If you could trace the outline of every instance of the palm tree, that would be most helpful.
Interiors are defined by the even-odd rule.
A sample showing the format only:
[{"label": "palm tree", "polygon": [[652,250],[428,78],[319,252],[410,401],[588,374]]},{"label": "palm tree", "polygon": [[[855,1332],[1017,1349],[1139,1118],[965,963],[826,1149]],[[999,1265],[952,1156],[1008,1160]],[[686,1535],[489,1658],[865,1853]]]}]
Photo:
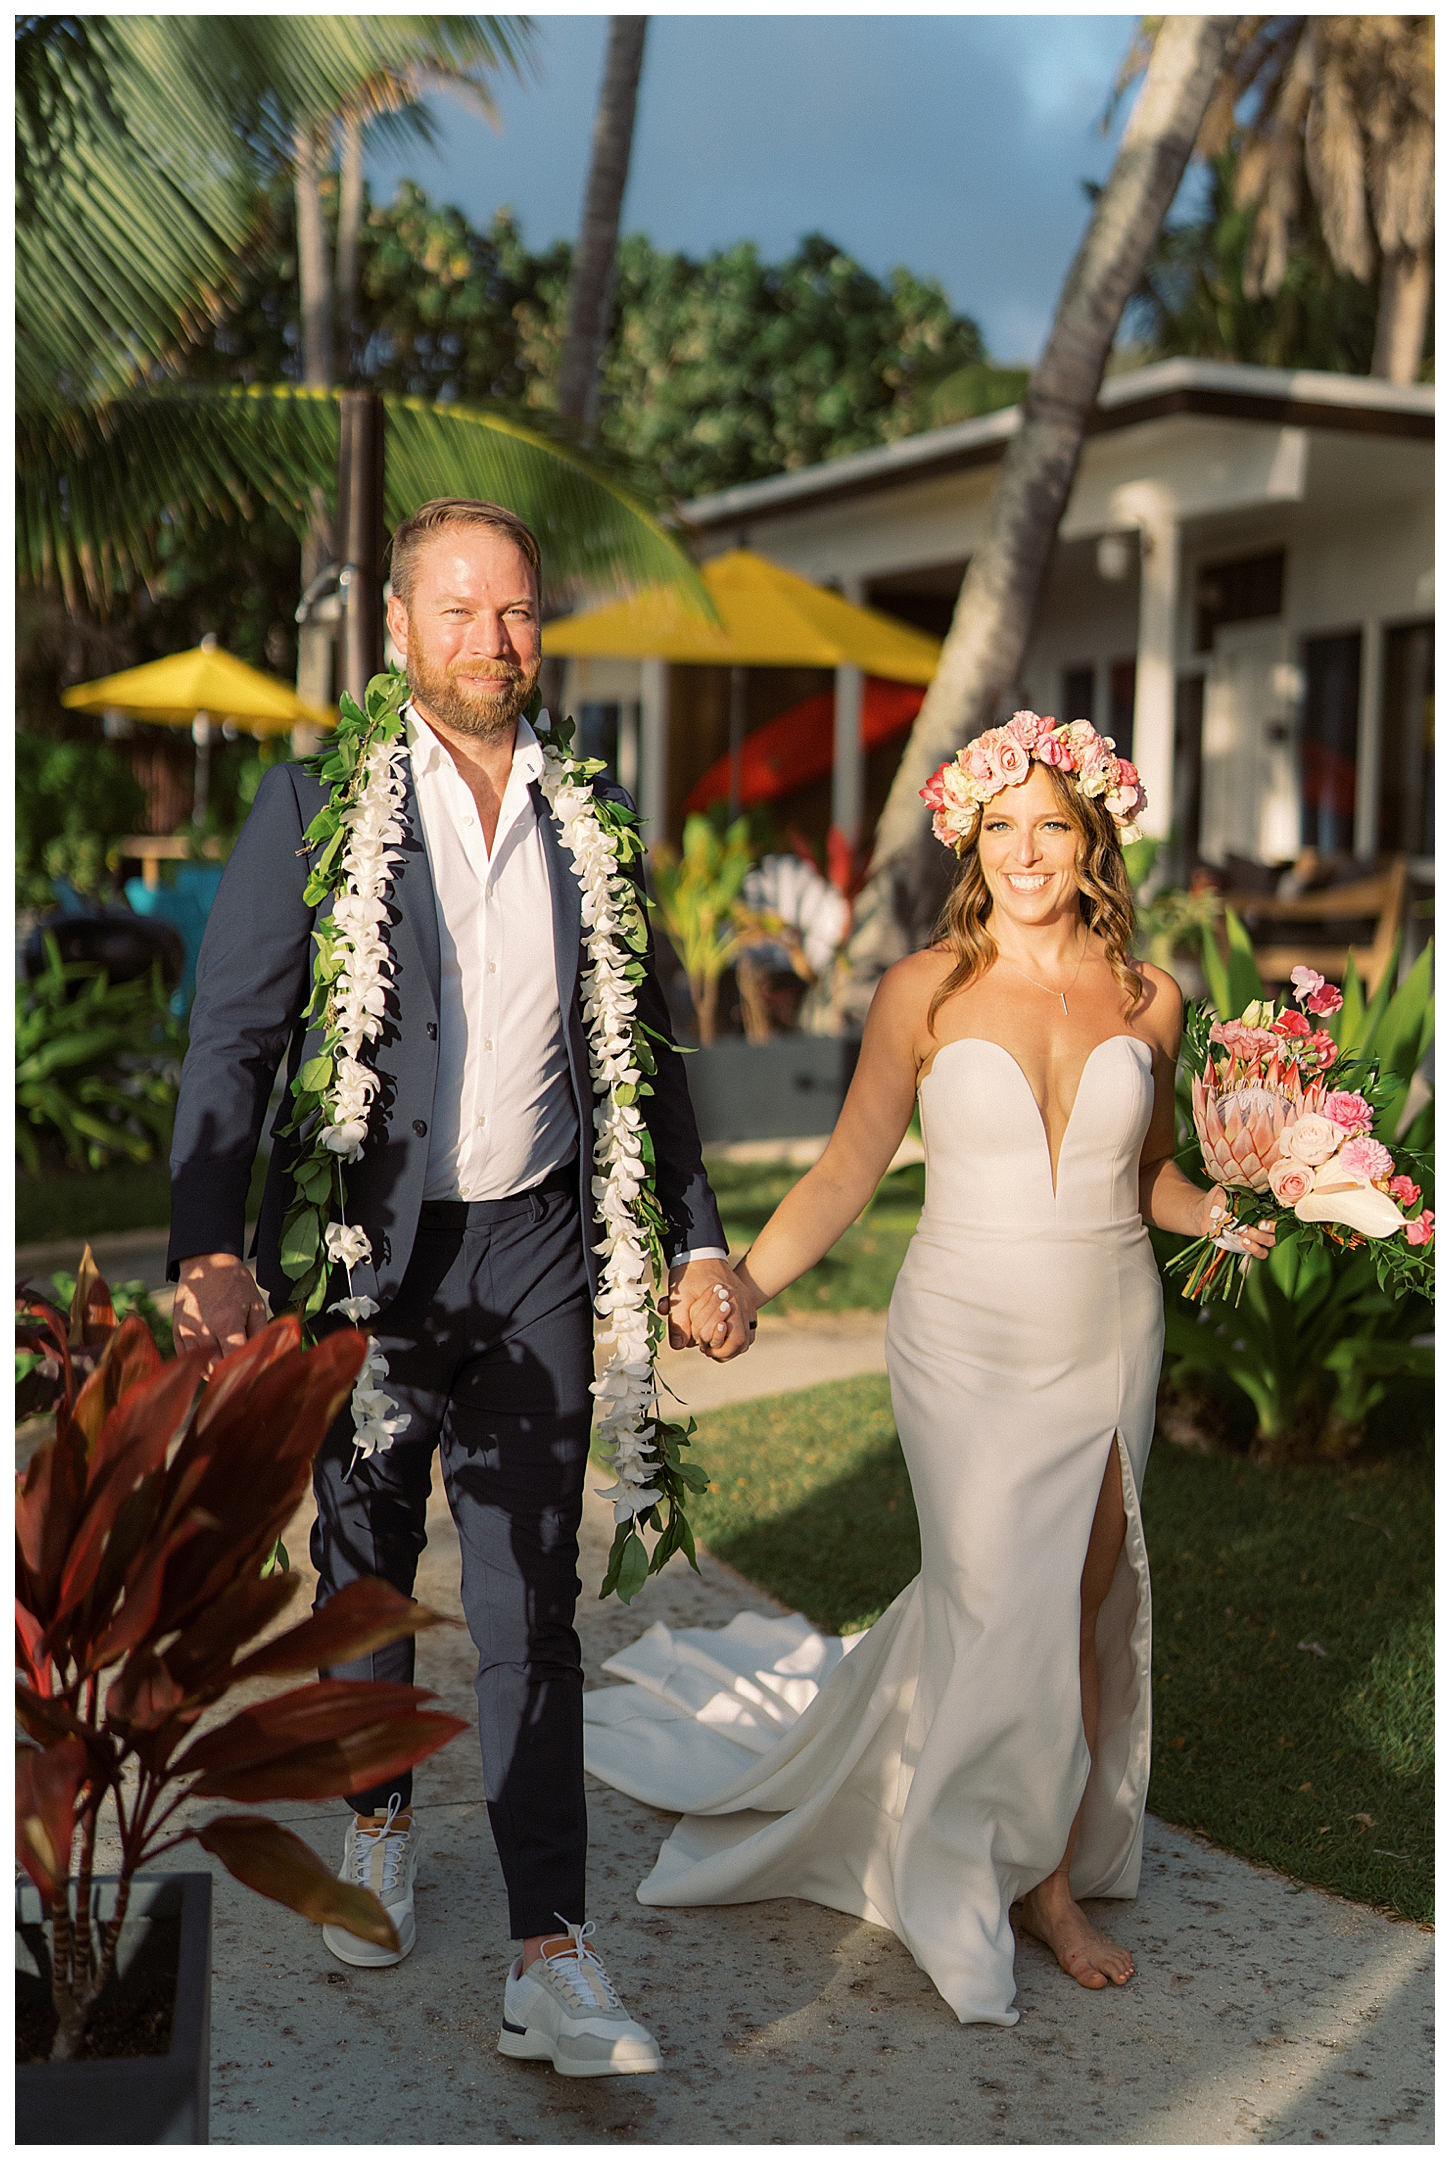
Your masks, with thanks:
[{"label": "palm tree", "polygon": [[612,17],[592,143],[591,161],[578,244],[572,266],[567,309],[567,332],[559,375],[558,410],[563,419],[592,433],[598,395],[600,362],[607,342],[621,206],[627,181],[638,90],[648,17]]},{"label": "palm tree", "polygon": [[[1371,374],[1400,384],[1415,381],[1423,359],[1431,283],[1434,227],[1434,18],[1427,16],[1241,18],[1230,42],[1226,71],[1201,132],[1198,153],[1209,159],[1238,148],[1237,204],[1256,213],[1244,284],[1250,298],[1279,292],[1300,234],[1302,194],[1307,181],[1335,269],[1368,285],[1379,272],[1379,305]],[[1149,18],[1129,55],[1121,81],[1131,81],[1150,50],[1157,28]],[[1238,118],[1246,100],[1253,102],[1252,119]]]},{"label": "palm tree", "polygon": [[[213,516],[246,517],[260,499],[273,503],[302,540],[319,490],[327,502],[335,495],[338,410],[330,375],[310,386],[186,386],[167,374],[185,337],[216,308],[251,237],[257,179],[291,162],[303,118],[371,109],[369,84],[408,76],[425,34],[446,55],[451,17],[21,18],[16,42],[19,127],[17,246],[17,554],[20,579],[104,616],[113,587],[153,575],[159,528]],[[564,447],[489,410],[387,398],[389,516],[402,516],[428,496],[468,489],[508,501],[540,529],[558,586],[669,581],[699,598],[699,581],[681,548],[625,488]],[[502,56],[520,49],[515,33],[492,24]]]},{"label": "palm tree", "polygon": [[1137,285],[1182,177],[1219,76],[1234,18],[1165,17],[1109,179],[1097,198],[1085,237],[1067,276],[1045,350],[1028,383],[1018,431],[1011,440],[991,502],[984,540],[970,563],[937,671],[913,728],[878,825],[868,881],[858,901],[848,955],[851,970],[850,1009],[860,1019],[884,967],[929,939],[946,887],[947,856],[933,840],[919,790],[943,760],[992,721],[997,704],[1017,681],[1043,575],[1076,472],[1083,433],[1125,305]]}]

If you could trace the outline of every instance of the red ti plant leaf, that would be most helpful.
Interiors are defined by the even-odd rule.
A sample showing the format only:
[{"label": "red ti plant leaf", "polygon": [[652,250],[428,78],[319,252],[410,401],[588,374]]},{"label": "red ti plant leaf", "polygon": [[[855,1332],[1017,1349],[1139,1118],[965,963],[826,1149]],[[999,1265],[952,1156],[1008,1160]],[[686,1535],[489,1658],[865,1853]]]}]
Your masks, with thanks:
[{"label": "red ti plant leaf", "polygon": [[196,1771],[213,1772],[259,1763],[304,1744],[333,1740],[382,1719],[414,1713],[424,1701],[433,1700],[432,1691],[407,1684],[337,1679],[315,1682],[238,1711],[227,1723],[201,1736],[174,1767],[178,1778]]},{"label": "red ti plant leaf", "polygon": [[204,1849],[218,1856],[232,1875],[255,1890],[292,1909],[314,1924],[336,1924],[353,1934],[393,1951],[399,1947],[396,1931],[383,1906],[371,1891],[339,1881],[315,1852],[289,1830],[258,1816],[220,1816],[192,1834]]},{"label": "red ti plant leaf", "polygon": [[355,1659],[387,1644],[439,1624],[462,1624],[427,1608],[378,1580],[363,1577],[345,1586],[316,1613],[237,1664],[231,1677],[240,1680],[271,1674],[307,1672]]},{"label": "red ti plant leaf", "polygon": [[112,1620],[76,1661],[84,1674],[99,1672],[122,1657],[154,1631],[160,1610],[166,1569],[175,1555],[196,1536],[215,1526],[211,1518],[192,1517],[182,1523],[160,1549],[148,1554]]},{"label": "red ti plant leaf", "polygon": [[278,1571],[265,1578],[242,1579],[230,1585],[167,1646],[167,1665],[188,1696],[204,1701],[226,1691],[243,1673],[243,1667],[232,1662],[239,1648],[263,1630],[295,1596],[302,1585],[296,1573]]},{"label": "red ti plant leaf", "polygon": [[87,1450],[93,1447],[112,1409],[130,1387],[153,1376],[161,1366],[160,1354],[144,1320],[134,1314],[110,1338],[95,1369],[77,1397],[69,1419],[79,1430]]},{"label": "red ti plant leaf", "polygon": [[443,1713],[421,1713],[384,1720],[334,1739],[310,1742],[251,1765],[213,1773],[199,1780],[192,1789],[195,1794],[229,1798],[248,1804],[277,1800],[334,1798],[360,1790],[398,1775],[469,1728],[463,1721]]},{"label": "red ti plant leaf", "polygon": [[85,1477],[86,1447],[80,1431],[62,1416],[57,1434],[34,1454],[16,1499],[16,1590],[20,1599],[42,1630],[53,1616],[62,1575],[80,1509]]},{"label": "red ti plant leaf", "polygon": [[69,1340],[71,1348],[92,1347],[106,1343],[117,1327],[117,1320],[108,1286],[101,1276],[88,1242],[86,1243],[78,1270],[69,1316]]},{"label": "red ti plant leaf", "polygon": [[79,1737],[71,1736],[42,1749],[24,1745],[16,1747],[16,1858],[34,1882],[48,1904],[70,1877],[77,1795],[88,1774],[87,1747]]}]

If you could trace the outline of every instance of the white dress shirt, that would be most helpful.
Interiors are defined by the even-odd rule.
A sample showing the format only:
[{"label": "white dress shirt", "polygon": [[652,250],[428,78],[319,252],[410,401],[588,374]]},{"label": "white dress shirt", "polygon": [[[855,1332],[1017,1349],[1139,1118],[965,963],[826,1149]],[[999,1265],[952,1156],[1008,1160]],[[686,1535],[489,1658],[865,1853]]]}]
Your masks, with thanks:
[{"label": "white dress shirt", "polygon": [[[513,759],[491,851],[485,843],[472,793],[444,745],[410,704],[404,711],[416,797],[433,882],[440,948],[438,1064],[424,1200],[493,1200],[526,1191],[575,1158],[581,1144],[557,989],[549,867],[531,786],[543,773],[543,754],[533,728],[522,718],[517,722]],[[720,1247],[673,1255],[674,1265],[692,1257],[727,1257]]]}]

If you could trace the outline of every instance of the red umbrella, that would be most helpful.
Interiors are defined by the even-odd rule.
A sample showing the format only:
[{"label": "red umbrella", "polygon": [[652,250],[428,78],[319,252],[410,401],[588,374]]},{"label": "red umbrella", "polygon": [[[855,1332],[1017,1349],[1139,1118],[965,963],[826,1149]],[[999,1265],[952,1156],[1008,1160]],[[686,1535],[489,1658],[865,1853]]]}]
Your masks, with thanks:
[{"label": "red umbrella", "polygon": [[[834,690],[825,690],[797,704],[745,738],[742,746],[740,803],[742,808],[777,799],[829,775],[833,768]],[[925,697],[925,687],[867,676],[862,689],[862,745],[868,751],[909,730]],[[686,813],[703,812],[712,802],[730,797],[730,758],[728,751],[709,768],[686,798]]]}]

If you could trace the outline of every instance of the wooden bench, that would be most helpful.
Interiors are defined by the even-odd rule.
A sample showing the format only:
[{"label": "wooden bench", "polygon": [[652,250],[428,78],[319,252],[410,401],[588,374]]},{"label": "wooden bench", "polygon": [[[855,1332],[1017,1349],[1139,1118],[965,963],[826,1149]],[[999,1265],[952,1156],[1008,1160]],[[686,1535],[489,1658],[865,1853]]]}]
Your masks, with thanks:
[{"label": "wooden bench", "polygon": [[[1393,955],[1403,916],[1407,867],[1405,856],[1385,857],[1377,869],[1353,881],[1304,892],[1296,898],[1229,890],[1222,892],[1223,904],[1244,919],[1254,946],[1255,959],[1266,984],[1286,984],[1295,966],[1311,967],[1331,980],[1342,981],[1351,956],[1367,995],[1373,995]],[[1291,944],[1292,925],[1329,925],[1371,919],[1376,923],[1369,945]],[[1297,878],[1310,879],[1320,865],[1312,850],[1301,855],[1294,867]],[[1283,943],[1268,940],[1283,935]]]}]

